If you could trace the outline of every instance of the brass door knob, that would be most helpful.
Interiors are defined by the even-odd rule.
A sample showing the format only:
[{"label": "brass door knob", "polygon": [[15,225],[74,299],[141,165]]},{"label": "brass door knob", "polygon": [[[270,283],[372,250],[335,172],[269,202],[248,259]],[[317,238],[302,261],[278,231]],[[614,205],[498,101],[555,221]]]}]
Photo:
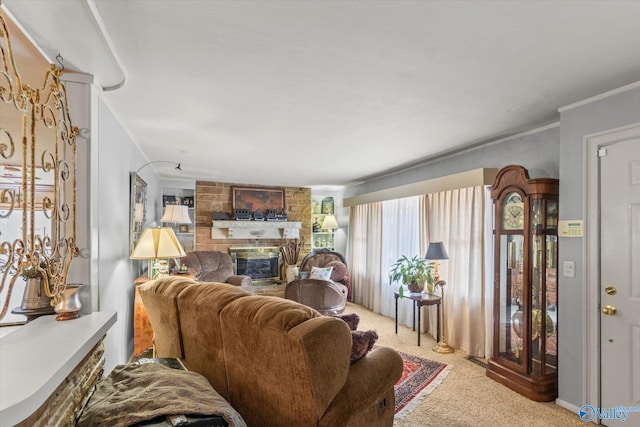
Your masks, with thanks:
[{"label": "brass door knob", "polygon": [[602,308],[602,313],[606,315],[615,315],[617,310],[616,307],[609,305],[607,305]]}]

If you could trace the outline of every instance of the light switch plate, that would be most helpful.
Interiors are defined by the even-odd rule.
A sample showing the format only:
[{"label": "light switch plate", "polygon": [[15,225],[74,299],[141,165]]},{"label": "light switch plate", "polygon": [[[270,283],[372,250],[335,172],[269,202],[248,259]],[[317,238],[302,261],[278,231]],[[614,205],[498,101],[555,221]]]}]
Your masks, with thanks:
[{"label": "light switch plate", "polygon": [[572,261],[564,261],[563,264],[563,276],[566,277],[575,277],[575,263]]}]

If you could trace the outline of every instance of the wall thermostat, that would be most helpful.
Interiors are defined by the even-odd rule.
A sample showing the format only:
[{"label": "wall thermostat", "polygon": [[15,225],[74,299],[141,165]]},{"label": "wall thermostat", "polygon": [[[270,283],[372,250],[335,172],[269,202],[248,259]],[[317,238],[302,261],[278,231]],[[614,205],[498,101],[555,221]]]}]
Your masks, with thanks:
[{"label": "wall thermostat", "polygon": [[558,237],[583,237],[583,220],[562,220],[558,222]]}]

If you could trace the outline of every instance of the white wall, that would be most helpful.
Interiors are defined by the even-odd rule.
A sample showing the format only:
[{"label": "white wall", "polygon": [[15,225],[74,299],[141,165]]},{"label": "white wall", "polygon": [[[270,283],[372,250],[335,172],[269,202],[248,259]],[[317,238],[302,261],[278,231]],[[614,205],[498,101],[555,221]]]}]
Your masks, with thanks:
[{"label": "white wall", "polygon": [[[98,191],[98,228],[99,232],[98,259],[99,311],[117,311],[118,321],[108,334],[105,341],[106,371],[109,372],[115,365],[127,362],[133,350],[133,326],[134,280],[140,273],[138,262],[129,260],[129,211],[130,172],[135,171],[148,161],[142,154],[135,143],[105,103],[101,100],[98,104],[98,145],[92,147],[97,158],[97,170],[91,170],[91,178],[96,181],[96,185],[92,185],[92,191]],[[152,168],[146,167],[138,173],[147,183],[148,223],[160,217],[155,201],[160,199],[160,183]]]}]

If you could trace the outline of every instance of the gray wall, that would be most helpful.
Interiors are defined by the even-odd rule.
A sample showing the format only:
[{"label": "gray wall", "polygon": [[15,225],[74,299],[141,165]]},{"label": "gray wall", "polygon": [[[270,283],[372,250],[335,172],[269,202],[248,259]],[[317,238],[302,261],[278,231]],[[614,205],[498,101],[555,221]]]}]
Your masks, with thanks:
[{"label": "gray wall", "polygon": [[[640,87],[620,94],[611,96],[561,113],[560,144],[560,220],[582,219],[586,210],[585,189],[585,136],[591,134],[640,122]],[[586,326],[583,321],[586,267],[583,262],[584,246],[583,239],[562,239],[559,245],[559,265],[568,260],[575,261],[575,278],[559,277],[559,398],[577,406],[587,403],[595,404],[597,402],[582,402],[584,390],[583,375],[583,333]]]},{"label": "gray wall", "polygon": [[410,168],[364,182],[358,185],[349,187],[345,190],[345,197],[349,197],[398,186],[408,184],[479,168],[499,168],[511,164],[519,164],[527,168],[531,178],[544,177],[559,178],[559,127],[551,126],[545,130],[503,141],[476,147],[457,154],[434,159]]}]

